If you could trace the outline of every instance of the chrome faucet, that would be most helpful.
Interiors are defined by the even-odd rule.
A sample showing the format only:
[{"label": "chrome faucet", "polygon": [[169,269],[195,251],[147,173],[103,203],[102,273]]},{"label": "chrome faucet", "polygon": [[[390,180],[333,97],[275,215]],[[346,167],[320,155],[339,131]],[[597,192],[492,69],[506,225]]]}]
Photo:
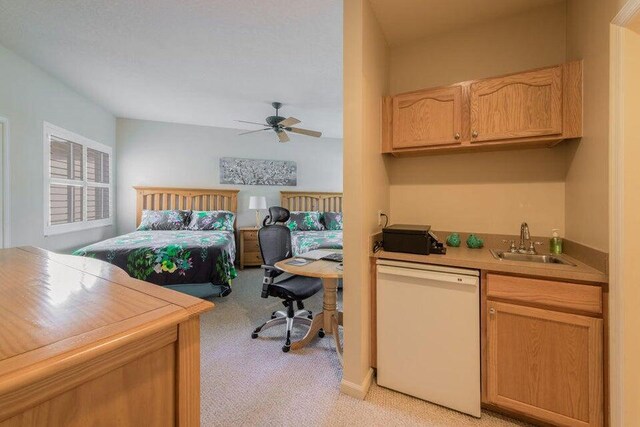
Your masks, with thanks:
[{"label": "chrome faucet", "polygon": [[526,253],[527,251],[525,244],[525,241],[530,241],[530,233],[528,225],[525,221],[521,224],[520,235],[520,241],[518,249],[518,252],[522,253]]},{"label": "chrome faucet", "polygon": [[[542,242],[536,241],[531,240],[529,228],[527,223],[523,222],[521,225],[520,236],[520,241],[518,247],[516,247],[515,240],[503,240],[504,243],[508,243],[510,245],[509,252],[514,253],[518,253],[532,255],[536,255],[537,253],[535,246],[544,244]],[[526,244],[527,240],[529,243],[528,249]]]},{"label": "chrome faucet", "polygon": [[[531,240],[529,228],[527,223],[523,222],[521,225],[520,236],[520,241],[517,249],[514,240],[504,240],[505,243],[509,243],[510,245],[509,251],[512,253],[518,253],[532,255],[536,255],[537,253],[535,246],[544,244],[542,242],[536,241]],[[528,249],[526,244],[527,240],[529,242]]]}]

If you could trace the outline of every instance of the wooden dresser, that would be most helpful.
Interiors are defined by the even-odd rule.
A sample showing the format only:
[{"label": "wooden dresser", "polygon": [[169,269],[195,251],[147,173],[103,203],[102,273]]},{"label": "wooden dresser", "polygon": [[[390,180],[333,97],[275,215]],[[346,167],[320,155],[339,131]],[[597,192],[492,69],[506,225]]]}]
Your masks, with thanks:
[{"label": "wooden dresser", "polygon": [[107,263],[87,258],[56,254],[36,248],[26,247],[0,250],[0,426],[99,426],[103,425],[140,426],[200,425],[200,315],[214,306],[209,302],[131,278],[124,271]]}]

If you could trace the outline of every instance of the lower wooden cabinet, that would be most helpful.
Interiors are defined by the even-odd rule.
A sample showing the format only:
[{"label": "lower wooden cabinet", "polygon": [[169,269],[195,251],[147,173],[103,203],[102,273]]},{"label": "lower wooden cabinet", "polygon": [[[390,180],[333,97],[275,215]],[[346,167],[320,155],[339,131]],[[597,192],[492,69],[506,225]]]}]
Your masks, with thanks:
[{"label": "lower wooden cabinet", "polygon": [[602,345],[603,323],[601,319],[505,303],[488,302],[488,369],[487,388],[489,401],[505,408],[527,413],[541,419],[561,425],[580,426],[602,426],[602,390],[603,384]]},{"label": "lower wooden cabinet", "polygon": [[[604,421],[603,382],[603,318],[546,308],[531,307],[516,301],[506,301],[503,288],[500,301],[486,300],[486,315],[486,401],[491,405],[528,416],[554,425],[569,426],[602,426]],[[491,280],[507,283],[504,276],[489,276],[489,298],[491,298]],[[516,292],[517,279],[526,283],[532,279],[509,278]],[[538,284],[543,287],[543,280]],[[579,287],[588,285],[572,285]]]}]

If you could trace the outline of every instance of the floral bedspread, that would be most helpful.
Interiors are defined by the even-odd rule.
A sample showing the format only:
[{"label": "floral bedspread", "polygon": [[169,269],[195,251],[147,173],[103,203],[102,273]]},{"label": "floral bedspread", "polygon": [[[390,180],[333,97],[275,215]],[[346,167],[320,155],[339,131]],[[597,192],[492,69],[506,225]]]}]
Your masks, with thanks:
[{"label": "floral bedspread", "polygon": [[316,249],[343,249],[343,234],[342,230],[326,230],[322,231],[291,231],[292,249],[294,256]]},{"label": "floral bedspread", "polygon": [[137,231],[93,244],[75,251],[74,255],[90,257],[106,261],[124,269],[130,276],[159,285],[170,285],[190,283],[212,283],[216,285],[228,285],[237,275],[234,265],[235,253],[235,241],[233,232],[225,231],[199,231],[183,230],[163,231],[156,230],[152,231]]}]

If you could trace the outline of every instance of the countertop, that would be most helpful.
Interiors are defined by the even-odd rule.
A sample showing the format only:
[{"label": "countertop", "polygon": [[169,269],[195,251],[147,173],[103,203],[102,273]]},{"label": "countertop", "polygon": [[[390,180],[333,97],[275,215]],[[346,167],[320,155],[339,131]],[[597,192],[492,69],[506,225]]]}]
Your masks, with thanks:
[{"label": "countertop", "polygon": [[0,332],[0,420],[6,408],[5,404],[12,405],[14,401],[5,399],[20,386],[25,388],[46,376],[123,347],[133,341],[159,333],[212,308],[212,303],[131,278],[123,270],[109,264],[89,258],[55,254],[38,248],[25,247],[0,250],[0,318],[4,326]]},{"label": "countertop", "polygon": [[605,272],[600,271],[565,254],[561,256],[575,264],[576,266],[557,264],[542,264],[514,261],[499,260],[493,257],[489,248],[473,249],[461,246],[457,248],[453,247],[447,247],[447,254],[443,255],[434,254],[426,255],[421,255],[391,252],[381,250],[373,255],[376,258],[456,267],[477,269],[489,272],[508,273],[556,279],[603,284],[608,283],[608,278]]}]

